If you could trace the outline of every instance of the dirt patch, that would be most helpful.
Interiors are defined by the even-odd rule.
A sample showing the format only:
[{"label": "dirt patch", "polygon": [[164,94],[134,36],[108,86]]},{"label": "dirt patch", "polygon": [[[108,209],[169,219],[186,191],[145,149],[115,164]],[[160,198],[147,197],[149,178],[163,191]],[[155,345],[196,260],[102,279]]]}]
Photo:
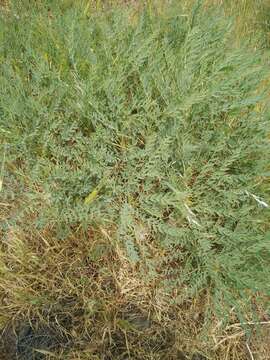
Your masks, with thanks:
[{"label": "dirt patch", "polygon": [[16,324],[9,324],[2,332],[0,347],[1,354],[4,354],[2,360],[42,360],[46,359],[46,352],[48,352],[70,347],[71,343],[71,339],[60,325],[55,322],[47,324],[35,320],[31,321],[22,320]]}]

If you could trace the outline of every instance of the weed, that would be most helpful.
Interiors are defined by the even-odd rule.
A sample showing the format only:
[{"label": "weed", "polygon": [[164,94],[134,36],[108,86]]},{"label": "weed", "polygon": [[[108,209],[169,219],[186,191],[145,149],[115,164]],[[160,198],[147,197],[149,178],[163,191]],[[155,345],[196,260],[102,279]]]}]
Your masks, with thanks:
[{"label": "weed", "polygon": [[[268,74],[259,53],[242,44],[231,46],[234,28],[233,22],[216,9],[205,11],[199,2],[191,11],[180,5],[163,6],[159,17],[151,5],[135,8],[125,7],[96,12],[86,2],[20,1],[12,4],[6,14],[0,18],[0,120],[1,148],[5,157],[0,175],[3,182],[1,195],[0,290],[0,325],[23,318],[30,323],[35,319],[59,324],[59,312],[69,319],[70,328],[60,325],[68,334],[74,350],[66,349],[61,339],[59,357],[118,359],[130,358],[147,359],[175,358],[176,353],[201,358],[207,355],[221,359],[223,345],[229,343],[228,351],[232,359],[243,359],[249,326],[234,333],[228,325],[239,322],[248,323],[252,316],[260,323],[268,310],[266,305],[269,294],[269,192],[268,180],[269,132],[268,115],[264,105],[266,90],[264,84]],[[44,358],[56,346],[50,342],[42,349]],[[34,340],[40,329],[25,325]],[[244,339],[232,345],[231,340]]]}]

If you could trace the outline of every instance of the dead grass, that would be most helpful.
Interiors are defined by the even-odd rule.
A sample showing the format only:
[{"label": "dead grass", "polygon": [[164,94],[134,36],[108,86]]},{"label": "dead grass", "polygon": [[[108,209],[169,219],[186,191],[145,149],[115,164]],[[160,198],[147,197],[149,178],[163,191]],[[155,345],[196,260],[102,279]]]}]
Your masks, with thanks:
[{"label": "dead grass", "polygon": [[[47,346],[40,344],[43,355],[47,352],[53,354],[59,359],[121,359],[125,358],[138,359],[179,359],[180,353],[183,359],[198,359],[233,360],[254,359],[267,360],[269,355],[270,333],[270,323],[261,310],[261,327],[250,321],[251,332],[248,337],[241,324],[237,322],[232,308],[230,320],[226,326],[212,315],[209,319],[209,309],[212,307],[210,293],[199,294],[196,298],[178,305],[167,303],[172,294],[165,294],[157,284],[145,281],[141,271],[130,264],[123,253],[112,241],[109,230],[101,229],[94,231],[90,228],[87,234],[77,229],[72,236],[59,243],[49,229],[41,233],[33,232],[30,236],[19,229],[10,228],[7,239],[2,245],[0,260],[0,273],[5,275],[1,285],[2,302],[1,309],[1,317],[2,325],[9,324],[9,330],[5,334],[10,340],[5,343],[5,348],[11,347],[14,352],[14,341],[10,328],[18,329],[18,323],[24,326],[35,323],[44,325],[40,328],[56,337],[60,337],[58,341],[59,350]],[[65,347],[60,335],[68,339],[70,346]],[[12,330],[18,339],[18,330]],[[33,334],[33,343],[37,342]]]}]

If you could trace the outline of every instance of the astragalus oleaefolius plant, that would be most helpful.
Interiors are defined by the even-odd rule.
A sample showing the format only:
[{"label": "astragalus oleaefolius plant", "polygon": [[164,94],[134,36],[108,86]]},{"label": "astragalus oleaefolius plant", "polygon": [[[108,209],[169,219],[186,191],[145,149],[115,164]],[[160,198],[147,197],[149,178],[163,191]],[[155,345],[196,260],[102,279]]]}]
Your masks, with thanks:
[{"label": "astragalus oleaefolius plant", "polygon": [[[12,320],[37,322],[42,321],[54,329],[59,326],[69,348],[92,342],[87,356],[105,356],[109,359],[120,359],[126,351],[132,359],[160,359],[166,352],[179,350],[175,328],[180,312],[195,301],[208,300],[200,322],[205,334],[213,316],[228,323],[236,313],[242,320],[248,320],[252,305],[254,317],[259,316],[254,308],[269,296],[269,182],[269,116],[263,106],[265,91],[262,85],[268,74],[260,60],[260,52],[232,46],[231,22],[216,12],[204,12],[197,3],[189,14],[172,5],[159,17],[149,6],[135,15],[126,7],[92,13],[86,3],[48,2],[49,10],[45,3],[19,2],[1,15],[0,119],[1,148],[5,158],[1,172],[2,188],[1,192],[0,319],[3,326]],[[157,339],[160,331],[166,345],[154,346],[149,339]],[[134,320],[139,313],[148,314],[139,325]],[[216,357],[211,346],[205,346],[204,351]],[[141,341],[138,333],[152,335]],[[126,336],[119,340],[117,330]]]}]

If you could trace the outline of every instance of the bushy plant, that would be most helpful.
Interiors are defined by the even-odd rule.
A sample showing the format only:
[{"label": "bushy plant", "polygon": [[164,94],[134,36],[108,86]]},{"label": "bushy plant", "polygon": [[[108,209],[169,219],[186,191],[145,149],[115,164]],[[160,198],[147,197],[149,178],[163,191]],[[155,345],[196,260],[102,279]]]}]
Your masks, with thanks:
[{"label": "bushy plant", "polygon": [[63,7],[56,2],[50,2],[50,10],[44,5],[31,3],[31,10],[16,4],[7,15],[1,17],[0,32],[1,41],[0,56],[0,119],[1,145],[6,158],[3,172],[2,203],[16,204],[11,211],[5,210],[6,221],[2,224],[3,246],[1,260],[5,267],[0,276],[4,278],[14,271],[12,262],[5,263],[6,244],[11,226],[25,231],[50,229],[59,242],[82,231],[106,231],[114,245],[122,250],[132,266],[137,269],[137,276],[168,294],[169,302],[178,304],[209,289],[216,306],[225,314],[225,304],[241,309],[255,297],[269,295],[269,191],[266,183],[269,154],[269,119],[262,105],[265,93],[261,84],[267,75],[259,54],[244,48],[231,47],[231,22],[217,13],[206,13],[197,5],[190,14],[182,13],[179,7],[168,8],[166,13],[158,17],[147,8],[139,16],[125,9],[97,14],[80,5]]}]

